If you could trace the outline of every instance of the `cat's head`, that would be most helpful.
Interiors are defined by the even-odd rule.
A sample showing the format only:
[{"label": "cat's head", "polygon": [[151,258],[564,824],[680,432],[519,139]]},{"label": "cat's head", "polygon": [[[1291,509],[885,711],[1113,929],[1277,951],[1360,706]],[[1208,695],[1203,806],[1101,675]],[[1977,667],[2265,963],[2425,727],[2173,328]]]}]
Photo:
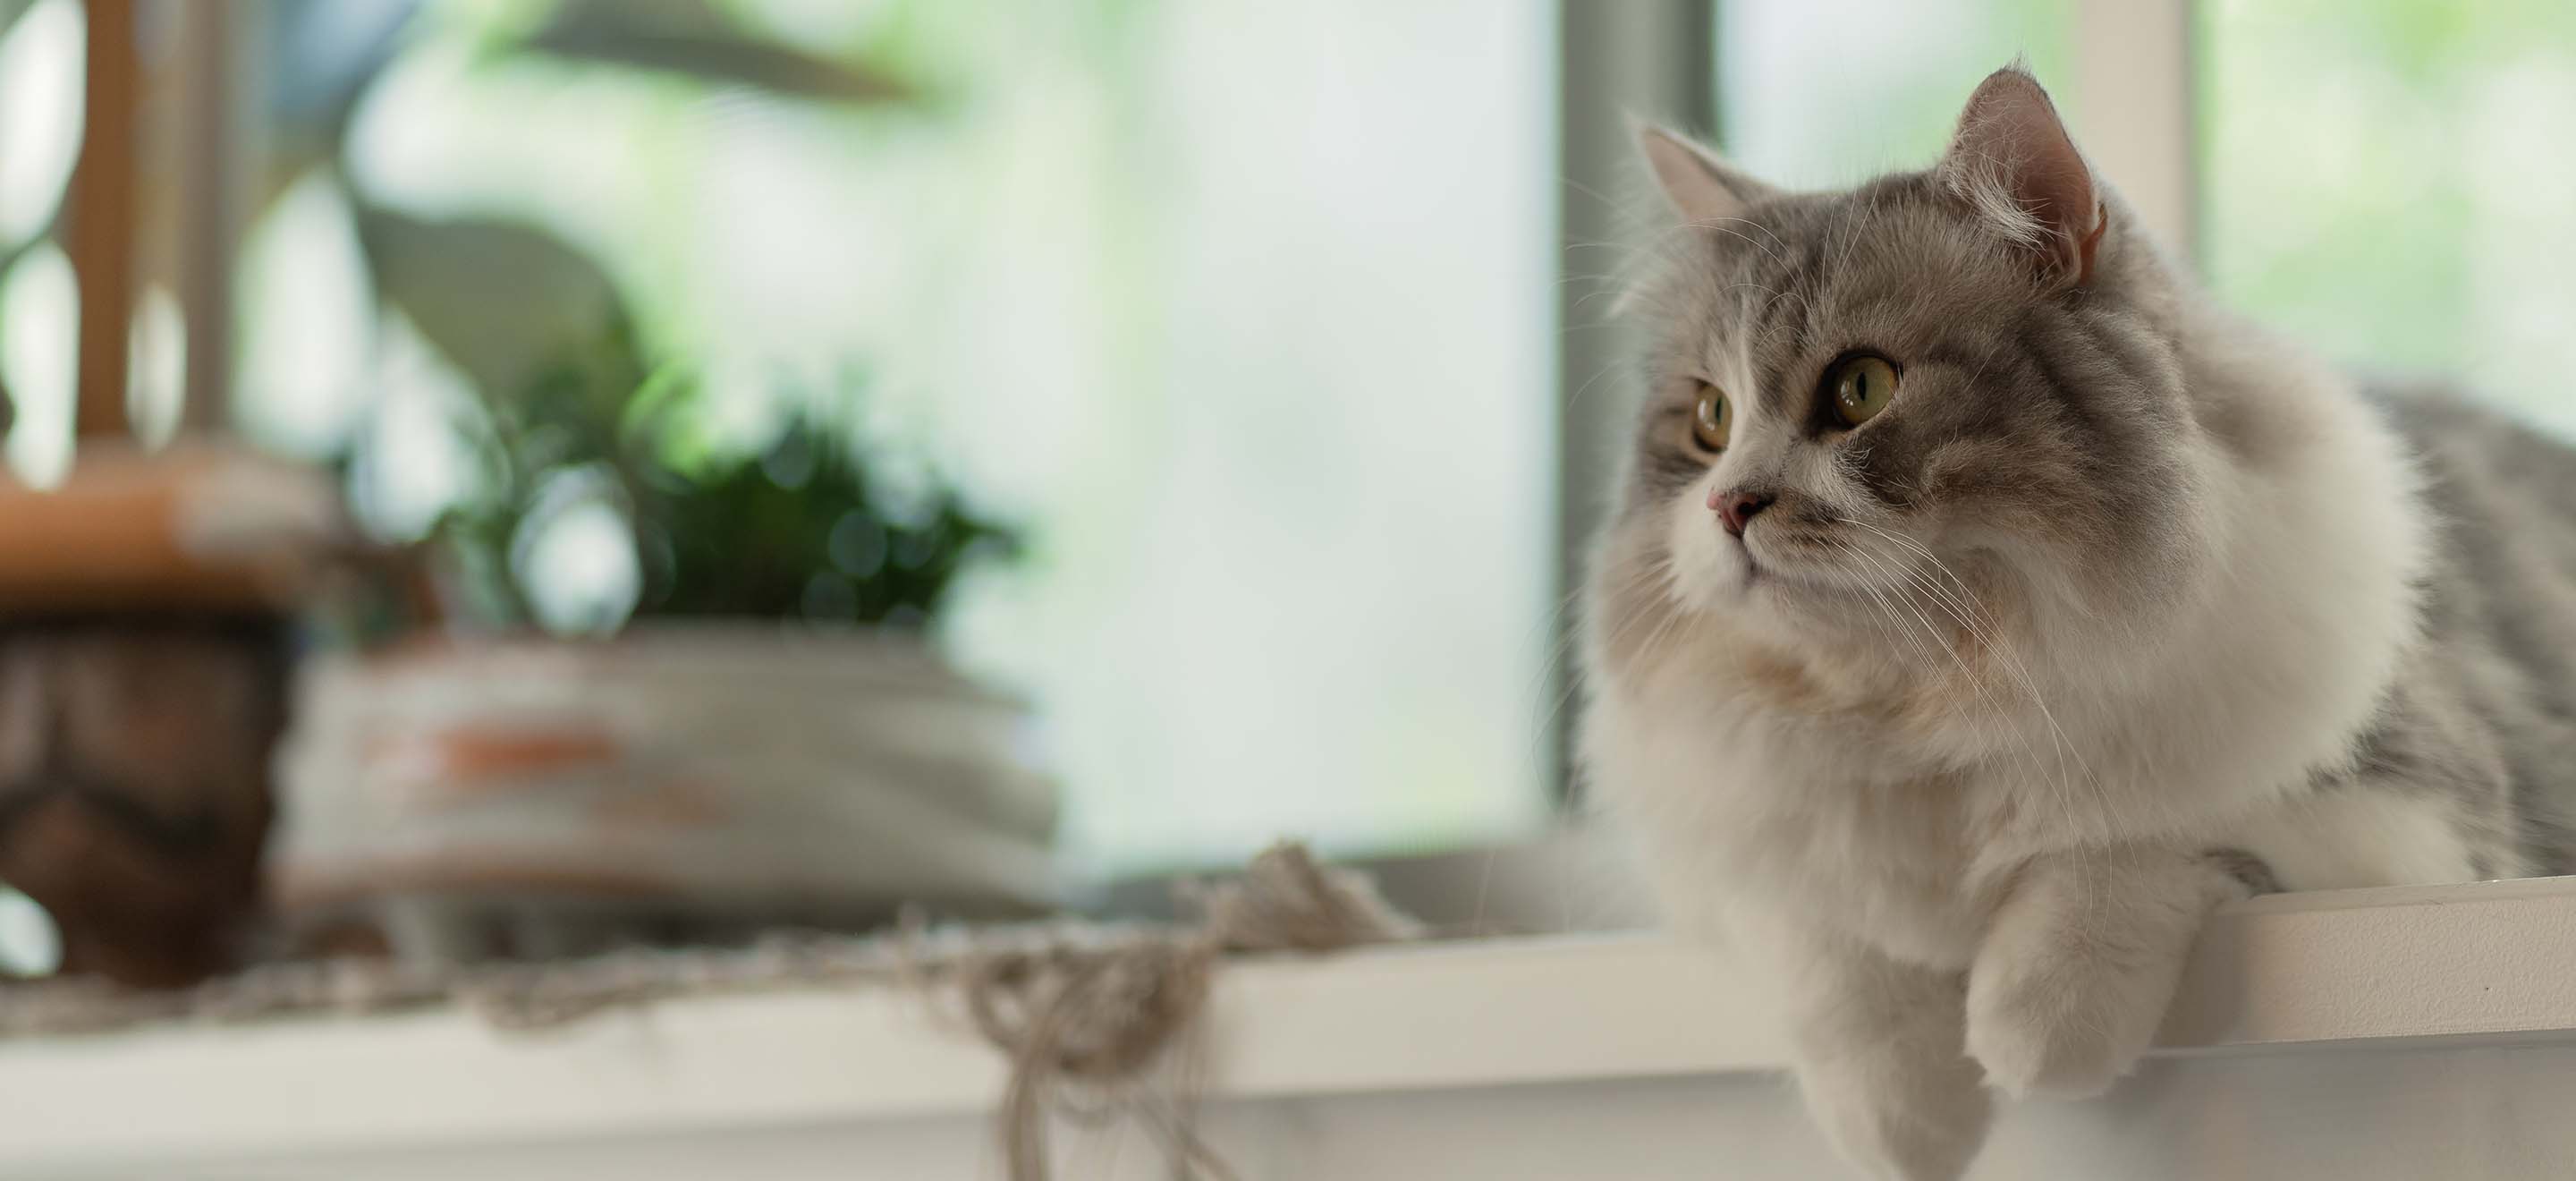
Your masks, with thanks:
[{"label": "cat's head", "polygon": [[2179,350],[2181,291],[2136,223],[2085,162],[2038,82],[2017,68],[1992,74],[1970,98],[1948,152],[1928,170],[1884,176],[1846,192],[1782,192],[1667,132],[1645,132],[1642,147],[1674,216],[1655,273],[1628,303],[1653,343],[1632,456],[1594,575],[1595,638],[1613,661],[1648,637],[1698,625],[1793,644],[1891,645],[1917,626],[1955,636],[2044,605],[2125,628],[2172,599],[2210,552],[2206,457],[2211,445],[2186,399]]}]

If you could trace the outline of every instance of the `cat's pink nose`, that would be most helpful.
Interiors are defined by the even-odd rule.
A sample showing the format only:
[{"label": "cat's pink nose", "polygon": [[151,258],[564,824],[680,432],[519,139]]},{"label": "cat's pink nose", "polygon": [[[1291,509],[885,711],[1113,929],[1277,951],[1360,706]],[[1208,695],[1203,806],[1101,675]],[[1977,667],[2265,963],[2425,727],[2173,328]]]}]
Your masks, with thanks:
[{"label": "cat's pink nose", "polygon": [[1708,506],[1717,511],[1726,530],[1731,535],[1740,536],[1753,516],[1772,504],[1774,498],[1768,495],[1739,489],[1731,492],[1712,492]]}]

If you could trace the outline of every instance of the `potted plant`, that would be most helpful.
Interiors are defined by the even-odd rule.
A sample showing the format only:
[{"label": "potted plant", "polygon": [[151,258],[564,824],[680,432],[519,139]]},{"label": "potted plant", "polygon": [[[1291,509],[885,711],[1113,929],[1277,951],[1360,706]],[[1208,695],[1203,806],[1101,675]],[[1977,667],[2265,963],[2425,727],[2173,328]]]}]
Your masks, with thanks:
[{"label": "potted plant", "polygon": [[[976,914],[1037,910],[1049,904],[1052,790],[1031,761],[1023,707],[956,674],[922,638],[960,572],[1010,555],[1014,537],[934,477],[896,485],[873,454],[811,414],[792,417],[765,449],[729,453],[704,437],[694,383],[676,366],[649,376],[631,396],[606,388],[590,358],[573,358],[494,407],[485,435],[483,490],[447,515],[430,539],[449,622],[442,635],[308,661],[281,775],[284,797],[272,882],[279,905],[308,936],[343,929],[438,958],[558,953],[651,934],[720,939],[781,922],[839,925],[879,922],[908,900]],[[547,551],[576,520],[627,552],[627,592],[551,601],[570,566]]]}]

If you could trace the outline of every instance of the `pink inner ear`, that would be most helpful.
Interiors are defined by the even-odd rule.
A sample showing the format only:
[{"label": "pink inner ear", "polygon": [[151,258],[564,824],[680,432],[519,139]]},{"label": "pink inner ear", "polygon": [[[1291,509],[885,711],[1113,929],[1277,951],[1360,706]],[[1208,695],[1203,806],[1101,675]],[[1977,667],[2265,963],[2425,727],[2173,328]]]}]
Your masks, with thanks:
[{"label": "pink inner ear", "polygon": [[2088,166],[2066,132],[2046,92],[2028,74],[2008,69],[1990,76],[1970,99],[1942,169],[1973,184],[2000,184],[2012,205],[2037,223],[2045,265],[2081,284],[2089,281],[2097,245],[2107,223]]},{"label": "pink inner ear", "polygon": [[2098,246],[2108,227],[2107,211],[2097,201],[2093,212],[2094,224],[2092,230],[2081,239],[2076,260],[2076,286],[2088,285],[2091,281]]}]

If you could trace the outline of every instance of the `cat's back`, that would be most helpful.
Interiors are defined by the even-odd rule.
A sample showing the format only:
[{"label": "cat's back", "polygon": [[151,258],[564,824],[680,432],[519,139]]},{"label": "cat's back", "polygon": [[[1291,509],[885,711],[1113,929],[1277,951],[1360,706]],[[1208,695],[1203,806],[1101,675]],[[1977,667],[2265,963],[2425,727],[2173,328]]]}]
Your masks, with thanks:
[{"label": "cat's back", "polygon": [[2510,415],[2491,409],[2446,386],[2376,385],[2368,393],[2425,462],[2434,506],[2446,512],[2483,513],[2487,498],[2504,493],[2508,506],[2533,515],[2522,523],[2558,527],[2576,536],[2576,446],[2526,425]]},{"label": "cat's back", "polygon": [[2470,716],[2450,718],[2450,724],[2485,730],[2506,773],[2529,872],[2576,870],[2576,701],[2576,448],[2448,391],[2417,388],[2377,391],[2374,396],[2421,460],[2425,500],[2438,542],[2424,581],[2424,640],[2399,683],[2421,702],[2444,702]]},{"label": "cat's back", "polygon": [[2502,591],[2539,579],[2576,594],[2576,448],[2443,388],[2390,386],[2372,395],[2421,460],[2426,504],[2434,514],[2441,563],[2451,570],[2436,569],[2431,589],[2437,592],[2468,589],[2444,585],[2444,573],[2475,575]]}]

